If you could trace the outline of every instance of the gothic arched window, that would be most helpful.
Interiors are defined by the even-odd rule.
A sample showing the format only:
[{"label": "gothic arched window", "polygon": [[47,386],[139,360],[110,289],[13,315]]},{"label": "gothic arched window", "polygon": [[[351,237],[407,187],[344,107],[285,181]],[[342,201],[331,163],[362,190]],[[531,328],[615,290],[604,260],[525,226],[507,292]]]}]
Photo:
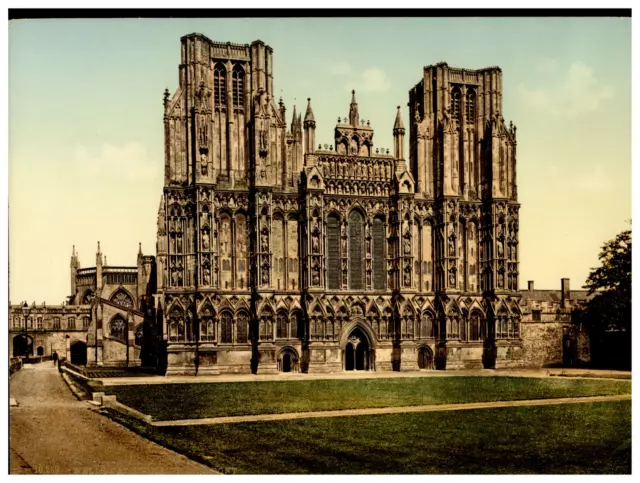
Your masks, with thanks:
[{"label": "gothic arched window", "polygon": [[364,243],[363,236],[363,224],[364,220],[362,214],[356,210],[352,210],[349,216],[349,283],[350,289],[364,289],[364,254],[363,247]]},{"label": "gothic arched window", "polygon": [[476,109],[476,97],[474,89],[468,89],[466,96],[466,116],[467,122],[473,122],[475,119],[476,113],[475,115]]},{"label": "gothic arched window", "polygon": [[384,220],[377,216],[373,221],[372,232],[373,244],[373,248],[372,252],[373,256],[373,288],[377,290],[382,290],[386,289],[386,262],[385,258],[386,254],[385,245],[385,240],[386,242]]},{"label": "gothic arched window", "polygon": [[332,289],[340,289],[340,239],[339,220],[337,216],[332,214],[327,217],[327,241],[326,245],[327,249],[327,288]]},{"label": "gothic arched window", "polygon": [[242,311],[237,314],[237,343],[248,343],[248,330],[249,318],[246,312]]},{"label": "gothic arched window", "polygon": [[214,69],[214,101],[216,107],[224,106],[226,103],[226,71],[225,67],[221,64],[217,64]]},{"label": "gothic arched window", "polygon": [[229,312],[224,312],[221,316],[221,342],[229,344],[233,342],[233,326],[232,317]]},{"label": "gothic arched window", "polygon": [[284,339],[288,338],[288,328],[287,326],[288,322],[288,318],[286,313],[280,312],[277,316],[276,338],[280,339]]},{"label": "gothic arched window", "polygon": [[260,318],[259,336],[260,340],[273,340],[273,319],[272,314],[270,310],[266,310]]},{"label": "gothic arched window", "polygon": [[120,315],[116,315],[111,321],[109,327],[109,333],[112,338],[125,342],[126,341],[127,327],[127,323],[125,319]]},{"label": "gothic arched window", "polygon": [[233,70],[232,77],[233,99],[233,104],[236,108],[244,106],[244,80],[245,76],[243,68],[239,65],[236,65]]},{"label": "gothic arched window", "polygon": [[299,332],[302,333],[303,331],[301,327],[299,330],[299,324],[300,326],[302,320],[300,312],[295,312],[290,318],[290,337],[293,338],[297,338]]},{"label": "gothic arched window", "polygon": [[461,95],[459,87],[454,87],[452,91],[451,98],[451,115],[456,122],[459,118],[460,114],[460,105]]}]

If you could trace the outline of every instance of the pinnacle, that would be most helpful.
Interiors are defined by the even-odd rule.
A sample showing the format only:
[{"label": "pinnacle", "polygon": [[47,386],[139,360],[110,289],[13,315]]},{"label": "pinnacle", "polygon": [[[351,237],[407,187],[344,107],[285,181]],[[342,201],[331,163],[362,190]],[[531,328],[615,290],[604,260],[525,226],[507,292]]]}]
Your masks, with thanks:
[{"label": "pinnacle", "polygon": [[399,129],[405,130],[404,129],[400,108],[401,110],[401,107],[399,106],[397,106],[397,113],[394,126],[394,130]]},{"label": "pinnacle", "polygon": [[310,104],[311,99],[309,98],[307,99],[308,103],[307,108],[305,115],[304,121],[306,122],[309,121],[314,121],[315,123],[315,120],[311,106],[311,102]]}]

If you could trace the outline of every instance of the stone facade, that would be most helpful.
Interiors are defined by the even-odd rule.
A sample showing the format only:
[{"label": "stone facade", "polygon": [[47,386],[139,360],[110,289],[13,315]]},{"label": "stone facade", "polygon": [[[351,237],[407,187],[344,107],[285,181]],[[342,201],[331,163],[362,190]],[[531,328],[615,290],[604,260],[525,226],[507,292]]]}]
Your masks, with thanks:
[{"label": "stone facade", "polygon": [[588,299],[588,290],[570,290],[570,279],[562,278],[561,283],[561,290],[535,290],[533,281],[528,281],[528,290],[521,292],[520,304],[522,312],[521,330],[525,361],[526,365],[530,367],[577,366],[590,363],[590,345],[587,331],[572,322],[572,311],[581,303]]},{"label": "stone facade", "polygon": [[408,164],[403,151],[405,130],[399,110],[393,128],[395,152],[374,150],[374,128],[361,119],[354,91],[347,118],[337,120],[334,145],[315,148],[315,120],[309,99],[304,119],[294,111],[290,127],[285,121],[286,110],[282,101],[276,104],[273,83],[273,50],[260,41],[244,45],[213,42],[201,34],[183,36],[179,87],[172,97],[165,91],[165,184],[158,217],[157,321],[167,345],[167,373],[274,372],[278,370],[330,371],[348,369],[407,370],[436,366],[443,368],[518,366],[523,363],[518,286],[518,209],[515,169],[516,128],[505,125],[501,113],[501,72],[498,67],[472,71],[441,64],[424,68],[420,81],[410,92],[410,155]]},{"label": "stone facade", "polygon": [[50,355],[54,352],[76,363],[92,366],[140,366],[146,353],[146,364],[157,364],[156,334],[154,325],[152,293],[155,289],[155,257],[145,256],[139,251],[137,267],[108,267],[98,245],[95,267],[81,268],[74,248],[70,264],[71,293],[66,304],[55,306],[30,306],[26,331],[22,305],[9,305],[10,333],[10,354],[17,355],[21,350],[21,344],[25,337],[31,342],[33,355]]}]

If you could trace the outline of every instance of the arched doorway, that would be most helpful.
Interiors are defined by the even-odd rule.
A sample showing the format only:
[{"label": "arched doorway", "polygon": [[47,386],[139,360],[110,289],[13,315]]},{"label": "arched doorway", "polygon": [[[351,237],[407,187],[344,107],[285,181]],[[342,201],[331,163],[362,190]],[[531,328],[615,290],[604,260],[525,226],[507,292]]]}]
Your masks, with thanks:
[{"label": "arched doorway", "polygon": [[418,354],[418,365],[420,369],[426,369],[430,370],[434,369],[434,360],[433,353],[430,347],[424,346],[419,349]]},{"label": "arched doorway", "polygon": [[22,334],[18,334],[13,339],[13,357],[27,357],[33,354],[33,340],[30,336],[26,336]]},{"label": "arched doorway", "polygon": [[70,353],[71,363],[75,365],[86,365],[87,359],[87,347],[85,343],[81,341],[77,341],[72,343],[70,347]]},{"label": "arched doorway", "polygon": [[44,354],[44,348],[41,346],[40,345],[37,349],[37,356],[43,356]]},{"label": "arched doorway", "polygon": [[350,334],[347,340],[344,353],[344,366],[345,370],[350,371],[354,370],[359,371],[366,371],[372,369],[372,352],[368,337],[359,327],[356,327]]},{"label": "arched doorway", "polygon": [[295,350],[291,348],[284,348],[281,352],[278,358],[278,368],[280,372],[288,373],[291,372],[298,372],[298,356]]}]

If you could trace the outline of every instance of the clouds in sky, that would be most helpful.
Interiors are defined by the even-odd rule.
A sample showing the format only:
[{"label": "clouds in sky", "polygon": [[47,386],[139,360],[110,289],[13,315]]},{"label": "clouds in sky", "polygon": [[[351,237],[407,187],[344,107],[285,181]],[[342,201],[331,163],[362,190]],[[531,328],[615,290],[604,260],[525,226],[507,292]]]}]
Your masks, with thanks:
[{"label": "clouds in sky", "polygon": [[389,90],[391,86],[390,81],[387,76],[385,71],[378,67],[368,67],[359,73],[355,72],[351,65],[345,61],[330,63],[327,69],[330,74],[337,77],[343,77],[348,79],[343,88],[349,92],[354,89],[357,91],[368,92],[384,92]]},{"label": "clouds in sky", "polygon": [[114,178],[130,182],[155,178],[159,173],[159,167],[160,163],[156,160],[149,159],[146,147],[140,143],[131,141],[122,146],[116,146],[109,144],[103,144],[99,149],[91,150],[81,144],[75,148],[75,160],[81,173],[85,175],[98,177],[102,179],[109,178]]},{"label": "clouds in sky", "polygon": [[541,74],[546,74],[551,77],[561,79],[558,83],[547,88],[531,89],[523,83],[518,86],[518,92],[519,96],[525,104],[556,116],[573,117],[594,112],[598,110],[603,102],[613,97],[614,93],[613,87],[600,81],[595,77],[593,69],[581,61],[576,61],[570,64],[564,73],[555,59],[544,59],[538,63],[536,71]]}]

